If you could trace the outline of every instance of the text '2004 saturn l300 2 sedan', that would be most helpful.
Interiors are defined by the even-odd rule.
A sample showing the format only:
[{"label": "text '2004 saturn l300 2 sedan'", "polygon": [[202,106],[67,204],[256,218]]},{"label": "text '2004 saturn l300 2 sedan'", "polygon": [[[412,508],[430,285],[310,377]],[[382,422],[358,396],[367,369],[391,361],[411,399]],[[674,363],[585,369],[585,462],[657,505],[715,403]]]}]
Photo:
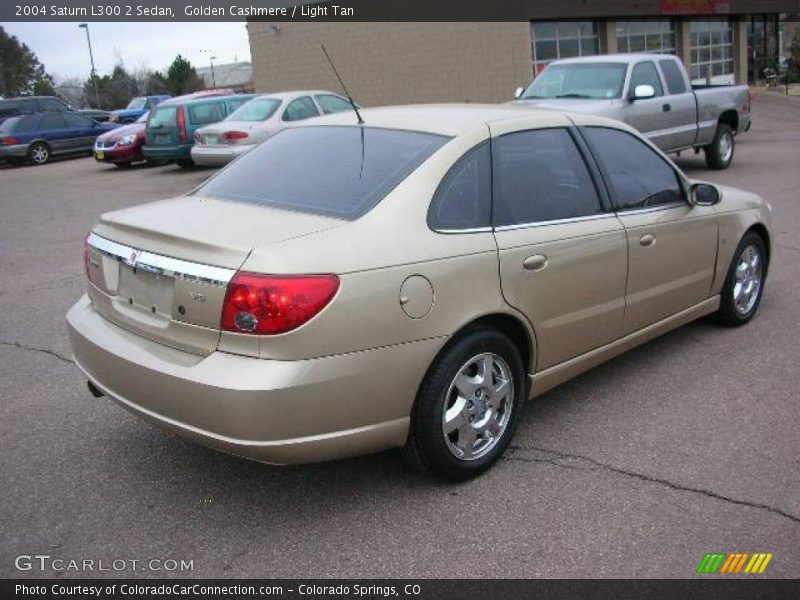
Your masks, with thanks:
[{"label": "text '2004 saturn l300 2 sedan'", "polygon": [[365,109],[362,124],[353,113],[339,113],[279,132],[187,195],[103,215],[85,240],[88,293],[67,314],[74,356],[96,396],[105,394],[135,414],[177,434],[230,453],[274,464],[327,460],[403,446],[414,464],[447,479],[465,479],[484,471],[505,452],[527,399],[660,334],[708,314],[729,325],[744,325],[756,314],[763,293],[771,249],[770,206],[751,193],[689,181],[663,154],[628,126],[598,117],[512,107],[445,105]]}]

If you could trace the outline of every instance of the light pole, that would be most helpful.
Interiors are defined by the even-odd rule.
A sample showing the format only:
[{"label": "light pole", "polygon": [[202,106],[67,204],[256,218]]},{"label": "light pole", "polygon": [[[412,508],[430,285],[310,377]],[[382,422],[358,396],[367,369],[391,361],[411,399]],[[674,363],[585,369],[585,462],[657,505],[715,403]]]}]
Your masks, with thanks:
[{"label": "light pole", "polygon": [[214,56],[210,56],[210,62],[212,81],[212,89],[216,89],[215,75],[213,61],[218,57]]},{"label": "light pole", "polygon": [[100,108],[98,88],[97,87],[96,72],[94,62],[88,23],[80,23],[77,27],[85,29],[90,58],[91,66],[91,77],[95,94],[95,98],[96,108]]}]

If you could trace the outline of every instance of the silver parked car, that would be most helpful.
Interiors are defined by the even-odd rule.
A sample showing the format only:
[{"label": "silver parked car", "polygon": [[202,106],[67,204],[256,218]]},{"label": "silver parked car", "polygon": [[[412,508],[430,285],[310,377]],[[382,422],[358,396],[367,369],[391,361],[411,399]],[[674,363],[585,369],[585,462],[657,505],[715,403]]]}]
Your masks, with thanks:
[{"label": "silver parked car", "polygon": [[204,166],[223,166],[292,123],[314,117],[350,110],[352,106],[346,98],[328,91],[303,90],[299,91],[262,95],[253,99],[221,121],[199,129],[195,133],[195,144],[191,152],[192,159],[196,164]]}]

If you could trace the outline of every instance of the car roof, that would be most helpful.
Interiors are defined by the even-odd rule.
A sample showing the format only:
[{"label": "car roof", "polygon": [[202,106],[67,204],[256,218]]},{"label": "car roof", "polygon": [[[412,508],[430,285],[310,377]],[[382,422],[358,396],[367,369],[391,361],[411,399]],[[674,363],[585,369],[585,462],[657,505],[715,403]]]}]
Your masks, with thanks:
[{"label": "car roof", "polygon": [[255,98],[271,98],[283,100],[292,99],[298,97],[312,95],[319,95],[323,94],[328,95],[334,95],[342,98],[346,98],[341,94],[327,90],[295,90],[291,91],[286,91],[282,92],[258,94]]},{"label": "car roof", "polygon": [[[484,125],[489,125],[524,118],[530,119],[532,127],[563,126],[565,117],[574,122],[581,117],[564,111],[513,104],[439,104],[392,106],[360,109],[366,127],[371,127],[417,131],[450,136],[456,136]],[[337,125],[358,125],[354,111],[343,111],[297,124],[298,126]],[[598,118],[592,122],[605,124],[622,129],[619,123],[610,119]]]},{"label": "car roof", "polygon": [[255,94],[226,94],[222,95],[215,95],[203,96],[199,98],[182,99],[176,98],[159,103],[156,108],[167,106],[184,105],[192,105],[215,101],[227,100],[233,98],[254,98]]},{"label": "car roof", "polygon": [[611,63],[628,64],[635,60],[662,60],[666,58],[675,58],[672,54],[643,53],[626,53],[607,55],[598,55],[578,57],[555,60],[551,64],[565,64],[584,63],[588,64],[595,63]]}]

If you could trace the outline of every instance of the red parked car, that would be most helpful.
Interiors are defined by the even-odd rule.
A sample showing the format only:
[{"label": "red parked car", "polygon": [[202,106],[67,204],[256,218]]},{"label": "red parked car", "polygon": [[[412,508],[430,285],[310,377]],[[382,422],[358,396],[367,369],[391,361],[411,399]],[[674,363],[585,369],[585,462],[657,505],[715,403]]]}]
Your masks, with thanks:
[{"label": "red parked car", "polygon": [[[95,142],[94,151],[95,159],[100,162],[113,164],[121,168],[130,167],[133,163],[146,161],[150,164],[159,164],[158,161],[151,161],[142,155],[142,148],[145,142],[146,123],[149,115],[148,111],[133,123],[115,129],[98,137]],[[226,89],[215,89],[197,92],[176,98],[171,100],[189,99],[233,94],[234,90]]]}]

